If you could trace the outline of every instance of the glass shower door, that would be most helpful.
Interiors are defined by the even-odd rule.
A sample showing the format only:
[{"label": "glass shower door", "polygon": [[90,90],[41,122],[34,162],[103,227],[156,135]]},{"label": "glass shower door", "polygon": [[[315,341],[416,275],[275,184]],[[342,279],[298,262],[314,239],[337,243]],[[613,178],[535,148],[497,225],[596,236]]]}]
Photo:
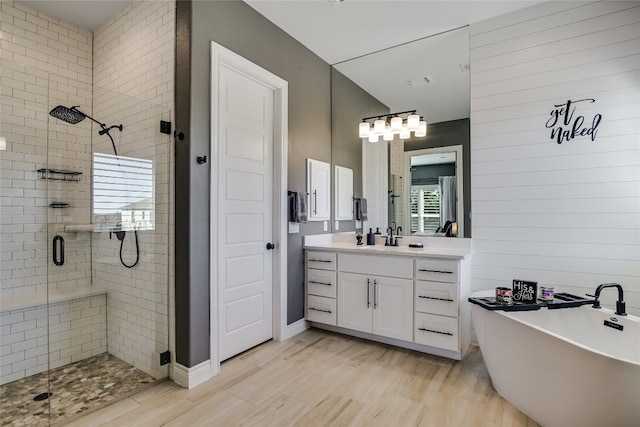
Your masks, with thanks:
[{"label": "glass shower door", "polygon": [[49,271],[49,354],[51,393],[51,420],[57,422],[75,418],[113,400],[130,394],[160,379],[168,377],[168,365],[161,363],[161,355],[169,349],[168,292],[169,288],[168,201],[170,164],[169,135],[160,133],[160,120],[171,120],[168,110],[145,101],[98,88],[77,92],[91,94],[90,98],[57,97],[59,91],[51,90],[49,98],[49,148],[47,152]]}]

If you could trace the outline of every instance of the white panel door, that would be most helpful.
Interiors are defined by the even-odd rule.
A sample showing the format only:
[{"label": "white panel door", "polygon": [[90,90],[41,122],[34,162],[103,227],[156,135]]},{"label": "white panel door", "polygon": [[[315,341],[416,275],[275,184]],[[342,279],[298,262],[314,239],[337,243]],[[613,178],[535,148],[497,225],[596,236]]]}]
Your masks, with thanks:
[{"label": "white panel door", "polygon": [[265,246],[272,240],[273,146],[274,91],[260,82],[226,66],[221,66],[219,77],[218,116],[217,181],[217,223],[218,272],[219,306],[219,361],[224,360],[272,338],[272,251]]},{"label": "white panel door", "polygon": [[365,332],[372,333],[372,315],[373,303],[372,299],[371,288],[373,281],[370,276],[347,273],[338,273],[338,294],[337,298],[338,304],[337,312],[338,310],[337,324],[338,326]]}]

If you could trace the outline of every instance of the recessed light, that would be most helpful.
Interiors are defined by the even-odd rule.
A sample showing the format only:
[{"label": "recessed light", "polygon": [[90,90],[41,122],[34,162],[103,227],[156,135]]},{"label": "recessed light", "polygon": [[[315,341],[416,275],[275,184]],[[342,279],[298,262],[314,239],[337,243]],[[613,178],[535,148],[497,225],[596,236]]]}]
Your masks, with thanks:
[{"label": "recessed light", "polygon": [[330,4],[334,5],[335,6],[343,2],[345,0],[328,0]]}]

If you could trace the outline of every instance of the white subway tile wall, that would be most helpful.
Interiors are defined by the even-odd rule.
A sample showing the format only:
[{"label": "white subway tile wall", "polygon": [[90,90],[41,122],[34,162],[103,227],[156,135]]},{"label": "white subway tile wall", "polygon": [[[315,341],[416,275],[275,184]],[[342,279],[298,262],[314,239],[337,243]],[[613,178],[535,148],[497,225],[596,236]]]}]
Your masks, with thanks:
[{"label": "white subway tile wall", "polygon": [[[404,194],[404,150],[404,140],[396,139],[390,143],[390,172],[392,176],[389,184],[393,191],[393,194],[398,195]],[[403,204],[398,202],[399,199],[393,199],[393,210],[394,218],[399,219],[396,221],[399,225],[403,222],[404,212],[404,208]],[[409,233],[409,229],[407,224],[407,230],[402,231],[405,233]]]},{"label": "white subway tile wall", "polygon": [[[155,174],[155,231],[138,231],[140,263],[132,269],[125,268],[119,261],[119,240],[109,240],[108,233],[95,234],[93,244],[93,284],[109,291],[108,332],[110,353],[156,378],[168,377],[168,366],[159,366],[159,353],[169,349],[169,283],[173,283],[173,265],[169,258],[170,212],[172,181],[173,140],[170,136],[159,132],[160,120],[172,121],[175,24],[175,1],[142,1],[133,3],[96,31],[94,37],[94,86],[100,90],[94,91],[94,113],[108,124],[123,124],[124,130],[112,132],[120,155],[152,160]],[[128,232],[124,242],[123,260],[131,265],[136,259],[134,232]],[[94,144],[95,151],[113,154],[111,144],[107,137]]]},{"label": "white subway tile wall", "polygon": [[[175,1],[134,2],[94,34],[18,3],[3,0],[0,6],[0,132],[6,139],[7,149],[0,151],[0,247],[1,273],[0,297],[46,291],[47,280],[51,289],[72,289],[77,286],[94,284],[109,290],[109,352],[158,378],[167,376],[167,367],[160,367],[158,353],[167,350],[169,343],[169,282],[173,283],[173,265],[169,258],[169,244],[172,239],[171,203],[173,199],[171,180],[173,149],[169,136],[159,134],[159,119],[172,121],[173,95],[173,58]],[[59,105],[78,106],[81,111],[108,124],[124,124],[124,132],[112,130],[120,154],[153,159],[155,171],[156,232],[139,232],[141,261],[132,271],[124,267],[119,262],[119,240],[109,240],[108,233],[64,233],[61,224],[91,224],[91,154],[93,150],[112,154],[111,144],[107,136],[97,136],[97,127],[88,120],[72,126],[48,115],[50,108]],[[81,182],[39,180],[36,169],[47,167],[82,172]],[[57,233],[65,238],[65,264],[55,267],[51,258],[51,241]],[[136,259],[133,233],[128,234],[123,255],[128,264]],[[2,375],[5,379],[5,334],[20,326],[6,326],[2,317]],[[74,345],[56,360],[77,360],[70,351],[86,352]],[[59,209],[47,207],[52,202],[69,203],[69,208]]]},{"label": "white subway tile wall", "polygon": [[[640,5],[636,2],[548,2],[470,26],[471,82],[471,171],[474,255],[472,273],[474,291],[510,285],[513,279],[533,280],[544,286],[554,286],[557,290],[582,295],[593,292],[600,283],[617,282],[624,286],[628,312],[640,315],[640,125],[638,113],[640,94]],[[589,128],[597,114],[602,114],[595,139],[586,134],[560,144],[551,139],[551,130],[546,125],[557,105],[586,99],[595,101],[576,102],[571,127],[580,115],[584,118],[583,129]],[[603,292],[603,299],[610,307],[617,297],[616,292]]]},{"label": "white subway tile wall", "polygon": [[48,310],[45,305],[37,305],[30,308],[3,312],[0,316],[2,339],[0,346],[0,384],[4,384],[71,363],[106,352],[107,348],[107,327],[106,322],[107,308],[105,295],[101,295],[50,304]]}]

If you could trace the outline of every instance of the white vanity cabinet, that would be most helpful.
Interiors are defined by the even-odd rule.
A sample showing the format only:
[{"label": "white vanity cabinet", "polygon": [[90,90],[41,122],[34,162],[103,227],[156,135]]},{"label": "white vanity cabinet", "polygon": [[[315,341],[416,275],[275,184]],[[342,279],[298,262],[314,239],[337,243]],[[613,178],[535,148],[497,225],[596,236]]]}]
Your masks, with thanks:
[{"label": "white vanity cabinet", "polygon": [[413,284],[412,280],[339,272],[338,291],[338,318],[337,325],[343,327],[354,330],[371,333],[382,336],[410,341],[412,337],[412,317]]},{"label": "white vanity cabinet", "polygon": [[428,345],[453,351],[461,351],[460,328],[460,286],[459,282],[460,270],[459,260],[425,258],[416,260],[415,271],[415,300],[414,339],[416,343]]},{"label": "white vanity cabinet", "polygon": [[306,248],[306,320],[313,322],[314,326],[424,352],[461,360],[469,343],[470,319],[466,299],[469,295],[470,281],[470,257],[465,253],[455,252],[449,257],[441,255],[430,256],[426,254],[417,255],[407,250],[403,253],[376,247],[369,250],[365,248],[353,249]]},{"label": "white vanity cabinet", "polygon": [[326,252],[306,251],[306,266],[305,277],[306,291],[305,295],[306,303],[306,319],[310,321],[332,325],[336,325],[337,314],[336,295],[336,253],[332,252]]},{"label": "white vanity cabinet", "polygon": [[338,317],[337,322],[338,326],[381,336],[411,341],[413,334],[412,328],[413,306],[413,259],[406,257],[395,257],[338,253]]}]

